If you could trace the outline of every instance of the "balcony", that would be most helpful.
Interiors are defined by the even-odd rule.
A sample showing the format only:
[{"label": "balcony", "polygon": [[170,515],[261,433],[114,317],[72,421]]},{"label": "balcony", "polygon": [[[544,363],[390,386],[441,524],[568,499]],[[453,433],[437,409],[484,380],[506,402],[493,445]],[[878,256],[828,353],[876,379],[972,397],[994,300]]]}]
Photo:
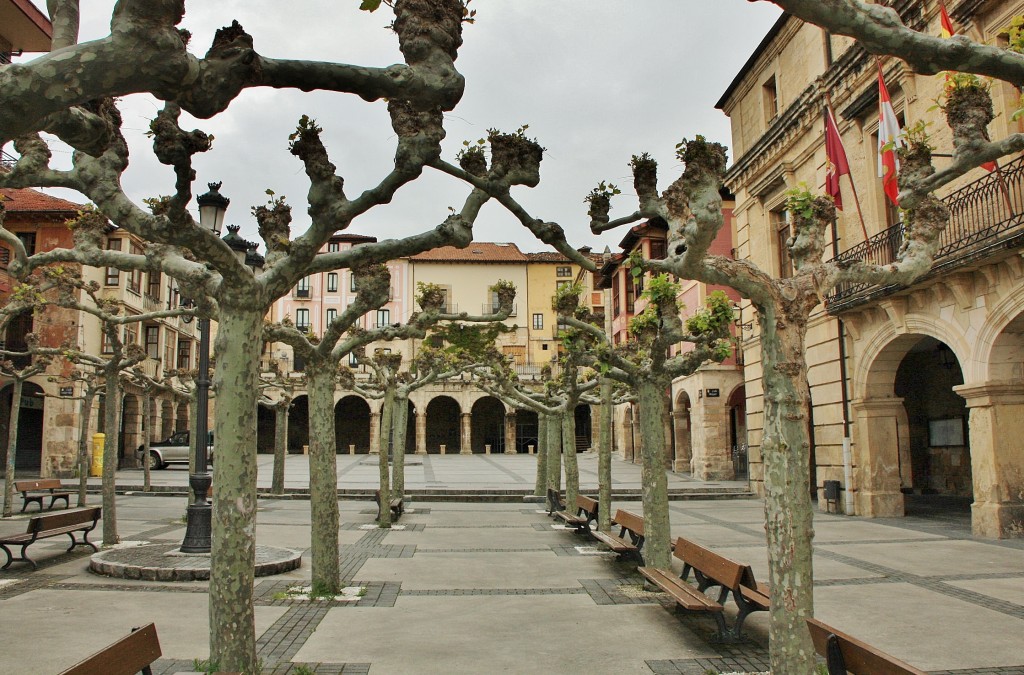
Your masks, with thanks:
[{"label": "balcony", "polygon": [[[499,313],[501,309],[499,305],[490,303],[482,305],[481,314],[485,316],[491,316]],[[509,316],[513,317],[517,315],[517,306],[513,303]]]},{"label": "balcony", "polygon": [[[949,224],[942,234],[932,269],[923,279],[931,278],[985,258],[1000,250],[1024,246],[1024,158],[1020,158],[946,196],[943,200],[950,213]],[[837,256],[838,261],[863,261],[877,266],[893,263],[903,242],[904,228],[901,222]],[[857,306],[897,292],[905,287],[895,284],[882,287],[865,283],[847,283],[837,287],[826,303],[829,313],[834,315]]]},{"label": "balcony", "polygon": [[296,299],[307,300],[311,299],[311,291],[308,287],[306,288],[298,288],[294,289],[293,294],[293,298]]}]

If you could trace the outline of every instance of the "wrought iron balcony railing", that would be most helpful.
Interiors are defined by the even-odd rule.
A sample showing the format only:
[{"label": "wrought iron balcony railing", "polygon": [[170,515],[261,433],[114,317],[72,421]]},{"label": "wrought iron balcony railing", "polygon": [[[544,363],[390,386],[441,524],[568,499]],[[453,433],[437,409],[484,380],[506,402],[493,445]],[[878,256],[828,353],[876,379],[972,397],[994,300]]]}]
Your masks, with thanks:
[{"label": "wrought iron balcony railing", "polygon": [[[940,237],[940,244],[929,276],[944,272],[988,255],[995,249],[1024,245],[1024,158],[1019,158],[958,190],[943,199],[950,212],[949,224]],[[904,225],[900,223],[840,254],[837,260],[859,260],[877,265],[894,263],[904,238]],[[899,285],[879,286],[863,283],[841,284],[827,300],[827,309],[834,314],[899,290]]]}]

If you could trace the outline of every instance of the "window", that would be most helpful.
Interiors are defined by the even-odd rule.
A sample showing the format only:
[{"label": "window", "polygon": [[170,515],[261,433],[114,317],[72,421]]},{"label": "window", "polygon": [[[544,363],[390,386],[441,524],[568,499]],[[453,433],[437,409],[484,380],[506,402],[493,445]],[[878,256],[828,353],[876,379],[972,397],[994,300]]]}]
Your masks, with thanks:
[{"label": "window", "polygon": [[[110,286],[115,286],[119,285],[119,269],[112,267],[107,267],[105,277],[105,285]],[[121,239],[117,238],[112,238],[107,240],[107,250],[116,251],[121,251]]]},{"label": "window", "polygon": [[532,316],[532,326],[534,330],[539,330],[543,329],[544,323],[544,315],[541,313],[534,313]]},{"label": "window", "polygon": [[613,317],[617,317],[621,313],[620,302],[620,285],[617,279],[613,278],[612,291],[612,303]]},{"label": "window", "polygon": [[163,358],[162,364],[165,369],[171,369],[175,361],[175,341],[173,333],[168,332],[168,334],[165,340]]},{"label": "window", "polygon": [[625,291],[626,293],[626,312],[631,314],[634,310],[634,305],[635,299],[633,278],[631,273],[627,270],[625,275],[626,283]]},{"label": "window", "polygon": [[350,366],[358,366],[359,364],[357,356],[355,352],[350,352],[348,362]]},{"label": "window", "polygon": [[333,272],[327,274],[327,292],[338,292],[338,274]]},{"label": "window", "polygon": [[779,266],[779,277],[784,278],[790,277],[794,274],[793,262],[787,245],[787,241],[790,236],[790,225],[788,212],[784,209],[774,210],[769,212],[769,222],[773,232],[775,232]]},{"label": "window", "polygon": [[160,272],[149,272],[147,278],[146,295],[155,300],[159,301],[162,281]]},{"label": "window", "polygon": [[0,266],[5,267],[9,265],[10,261],[10,251],[7,247],[0,246]]},{"label": "window", "polygon": [[107,332],[104,329],[101,333],[101,354],[109,354],[113,353],[113,346],[108,336]]},{"label": "window", "polygon": [[556,281],[556,287],[559,291],[564,288],[566,288],[570,286],[572,282],[570,281]]},{"label": "window", "polygon": [[354,293],[357,292],[356,281],[356,277],[354,274],[350,274],[350,291]]},{"label": "window", "polygon": [[305,366],[304,359],[302,355],[293,352],[293,372],[304,372]]},{"label": "window", "polygon": [[779,111],[778,89],[776,77],[773,75],[762,87],[763,102],[765,118],[766,123],[770,124],[778,115]]},{"label": "window", "polygon": [[126,346],[136,344],[138,344],[138,337],[137,330],[134,326],[130,327],[126,326],[124,332],[124,345]]},{"label": "window", "polygon": [[556,277],[564,278],[565,277],[572,277],[572,271],[571,266],[556,266]]},{"label": "window", "polygon": [[329,242],[328,245],[328,253],[334,253],[339,252],[340,248],[340,242]]},{"label": "window", "polygon": [[[5,336],[5,349],[12,352],[28,352],[28,347],[26,336],[33,332],[34,322],[33,311],[24,311],[10,318]],[[12,362],[16,368],[23,368],[31,365],[31,355],[4,357]]]},{"label": "window", "polygon": [[667,244],[666,240],[658,239],[652,239],[650,242],[650,259],[655,260],[665,259],[667,252]]},{"label": "window", "polygon": [[327,309],[326,313],[325,332],[330,325],[336,320],[338,313],[338,309]]},{"label": "window", "polygon": [[20,240],[26,251],[26,255],[31,256],[36,252],[36,234],[33,232],[18,232],[14,235]]},{"label": "window", "polygon": [[177,368],[180,370],[189,370],[191,367],[191,339],[179,339],[177,345]]},{"label": "window", "polygon": [[301,332],[306,332],[309,328],[310,324],[309,313],[309,309],[304,308],[296,309],[296,321],[295,319],[296,328]]},{"label": "window", "polygon": [[308,276],[300,279],[295,288],[295,297],[300,298],[310,298],[310,280]]},{"label": "window", "polygon": [[146,353],[149,358],[155,359],[159,359],[159,344],[160,330],[159,326],[144,326],[144,346]]},{"label": "window", "polygon": [[376,327],[382,327],[390,324],[390,311],[387,309],[377,309],[376,323]]}]

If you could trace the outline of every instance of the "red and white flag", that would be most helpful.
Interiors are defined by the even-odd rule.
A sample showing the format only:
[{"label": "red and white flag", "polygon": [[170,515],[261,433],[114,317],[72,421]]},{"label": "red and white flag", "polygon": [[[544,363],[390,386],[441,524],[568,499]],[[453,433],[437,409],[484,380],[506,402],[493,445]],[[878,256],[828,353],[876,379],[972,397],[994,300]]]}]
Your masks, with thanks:
[{"label": "red and white flag", "polygon": [[890,97],[883,78],[881,65],[879,61],[879,114],[878,147],[879,158],[878,165],[878,175],[882,179],[884,191],[892,203],[898,206],[898,193],[897,174],[899,170],[899,160],[895,151],[896,144],[904,142],[897,118],[891,103]]},{"label": "red and white flag", "polygon": [[842,211],[843,207],[840,185],[840,177],[851,173],[845,149],[830,106],[826,106],[824,110],[825,120],[825,144],[827,165],[826,170],[826,191],[833,199],[837,210]]}]

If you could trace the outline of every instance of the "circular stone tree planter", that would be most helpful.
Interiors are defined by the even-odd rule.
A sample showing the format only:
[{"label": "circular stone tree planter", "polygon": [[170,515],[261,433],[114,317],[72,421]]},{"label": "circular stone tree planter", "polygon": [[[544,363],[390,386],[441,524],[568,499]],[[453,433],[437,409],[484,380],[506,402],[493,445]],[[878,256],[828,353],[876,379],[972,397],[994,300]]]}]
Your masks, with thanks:
[{"label": "circular stone tree planter", "polygon": [[[180,544],[167,543],[105,550],[91,555],[89,570],[97,574],[117,578],[153,581],[204,581],[210,578],[210,554],[180,553]],[[301,551],[267,546],[256,546],[255,577],[278,574],[299,568],[301,564]]]}]

